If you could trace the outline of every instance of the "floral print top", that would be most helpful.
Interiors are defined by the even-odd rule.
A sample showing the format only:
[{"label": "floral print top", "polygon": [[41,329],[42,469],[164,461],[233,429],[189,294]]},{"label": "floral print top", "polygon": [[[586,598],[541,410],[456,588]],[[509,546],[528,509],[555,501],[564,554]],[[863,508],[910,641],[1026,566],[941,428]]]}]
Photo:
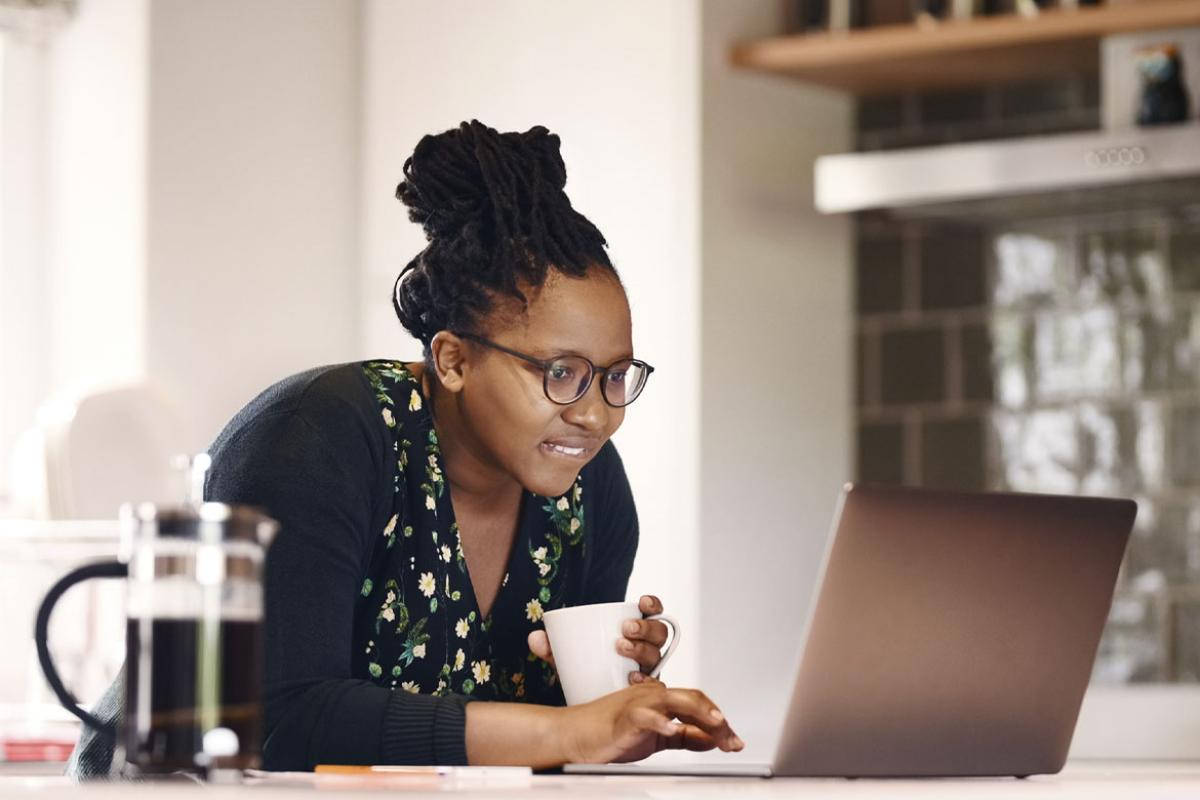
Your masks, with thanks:
[{"label": "floral print top", "polygon": [[[458,694],[478,699],[563,704],[563,696],[553,669],[528,651],[527,634],[539,626],[545,611],[567,605],[623,598],[591,596],[583,581],[590,569],[591,528],[585,514],[585,497],[589,491],[586,468],[562,497],[542,497],[526,492],[522,498],[517,535],[498,594],[487,617],[481,614],[473,589],[443,469],[438,438],[419,380],[399,361],[371,361],[360,366],[374,392],[380,417],[389,432],[394,470],[391,514],[377,532],[368,568],[363,578],[355,634],[358,647],[353,666],[354,675],[403,692],[439,695]],[[621,571],[628,578],[628,564]]]}]

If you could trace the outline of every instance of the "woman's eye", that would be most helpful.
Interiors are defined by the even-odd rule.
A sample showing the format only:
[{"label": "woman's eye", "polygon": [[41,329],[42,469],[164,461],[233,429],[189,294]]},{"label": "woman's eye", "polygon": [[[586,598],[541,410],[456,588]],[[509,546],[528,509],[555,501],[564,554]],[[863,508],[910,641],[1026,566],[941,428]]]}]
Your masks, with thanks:
[{"label": "woman's eye", "polygon": [[616,373],[610,373],[609,382],[615,384],[622,384],[625,382],[627,375],[625,372],[620,372]]},{"label": "woman's eye", "polygon": [[554,365],[549,368],[549,375],[551,380],[558,381],[567,380],[572,376],[573,372],[569,367],[561,365]]}]

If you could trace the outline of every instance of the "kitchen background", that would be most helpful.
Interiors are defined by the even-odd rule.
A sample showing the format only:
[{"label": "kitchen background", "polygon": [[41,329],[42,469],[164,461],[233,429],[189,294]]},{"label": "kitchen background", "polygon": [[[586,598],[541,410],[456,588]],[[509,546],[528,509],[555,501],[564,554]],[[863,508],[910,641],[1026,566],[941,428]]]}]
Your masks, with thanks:
[{"label": "kitchen background", "polygon": [[[735,59],[737,43],[786,40],[806,25],[829,26],[828,6],[774,0],[563,3],[540,0],[475,5],[309,0],[86,0],[46,3],[0,0],[1,73],[0,450],[11,451],[46,399],[113,385],[153,382],[174,400],[179,449],[201,450],[238,407],[271,381],[314,364],[417,353],[398,330],[386,298],[397,270],[423,242],[391,196],[404,158],[420,135],[475,117],[506,130],[544,124],[562,135],[573,201],[604,229],[632,299],[637,351],[661,368],[617,437],[639,504],[643,538],[630,592],[655,592],[689,625],[669,679],[701,686],[724,705],[756,759],[769,758],[797,640],[839,487],[848,477],[952,488],[1000,488],[1135,495],[1142,510],[1096,673],[1097,685],[1177,686],[1200,678],[1200,401],[1200,213],[1189,186],[1127,204],[1122,192],[1088,192],[1089,210],[1062,192],[956,215],[915,210],[827,216],[814,206],[818,157],[1099,129],[1106,115],[1099,49],[1029,60],[1020,78],[949,90],[895,88],[863,94],[758,71]],[[22,477],[0,465],[0,506],[16,524],[0,525],[0,602],[16,621],[50,579],[103,543],[85,526],[48,548],[20,502]],[[120,661],[120,621],[69,595],[55,635],[79,693],[95,692]],[[0,625],[0,648],[15,655],[0,666],[0,733],[30,734],[28,707],[53,708],[28,648],[28,625]],[[914,26],[913,3],[846,3],[836,18],[858,25]],[[920,30],[949,32],[956,3],[920,3]],[[45,5],[67,10],[40,31],[14,25],[11,13]],[[1155,720],[1196,700],[1162,694],[1132,700]],[[991,62],[968,52],[933,70],[960,77]],[[1117,729],[1085,706],[1081,734]],[[1018,4],[986,3],[986,10],[1012,15]],[[1061,24],[1054,8],[1028,24]],[[1143,0],[1179,10],[1187,0]],[[908,79],[884,59],[878,72]]]}]

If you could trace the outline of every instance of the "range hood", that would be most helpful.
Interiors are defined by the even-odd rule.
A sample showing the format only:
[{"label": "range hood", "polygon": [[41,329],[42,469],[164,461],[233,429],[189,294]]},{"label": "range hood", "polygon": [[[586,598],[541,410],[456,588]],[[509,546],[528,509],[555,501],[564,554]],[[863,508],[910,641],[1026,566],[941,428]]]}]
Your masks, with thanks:
[{"label": "range hood", "polygon": [[826,214],[881,209],[942,216],[1003,214],[1006,208],[1027,207],[1041,196],[1050,206],[1073,206],[1086,202],[1096,189],[1117,190],[1096,195],[1111,200],[1114,196],[1156,198],[1161,194],[1200,196],[1200,124],[1188,123],[1155,128],[1099,131],[869,153],[840,154],[820,157],[815,164],[815,199],[818,210]]},{"label": "range hood", "polygon": [[1166,41],[1176,44],[1182,54],[1186,86],[1192,90],[1194,108],[1200,105],[1200,27],[1107,36],[1100,44],[1101,128],[1093,131],[887,151],[823,156],[815,164],[815,202],[821,213],[839,213],[885,209],[895,216],[971,218],[1060,215],[1121,209],[1154,208],[1200,200],[1200,121],[1145,128],[1132,127],[1142,83],[1134,66],[1139,48]]}]

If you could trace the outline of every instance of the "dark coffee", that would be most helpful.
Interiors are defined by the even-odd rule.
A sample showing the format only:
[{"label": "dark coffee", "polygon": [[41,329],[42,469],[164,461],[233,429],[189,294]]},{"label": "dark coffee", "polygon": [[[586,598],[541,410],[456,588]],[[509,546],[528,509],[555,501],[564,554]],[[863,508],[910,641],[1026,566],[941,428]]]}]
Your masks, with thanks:
[{"label": "dark coffee", "polygon": [[203,735],[215,727],[226,728],[237,736],[237,755],[218,758],[214,765],[235,768],[258,768],[261,764],[262,717],[261,692],[263,662],[262,623],[258,621],[154,618],[130,618],[127,623],[126,680],[127,693],[124,722],[125,758],[147,772],[196,768],[195,754],[204,752]]}]

